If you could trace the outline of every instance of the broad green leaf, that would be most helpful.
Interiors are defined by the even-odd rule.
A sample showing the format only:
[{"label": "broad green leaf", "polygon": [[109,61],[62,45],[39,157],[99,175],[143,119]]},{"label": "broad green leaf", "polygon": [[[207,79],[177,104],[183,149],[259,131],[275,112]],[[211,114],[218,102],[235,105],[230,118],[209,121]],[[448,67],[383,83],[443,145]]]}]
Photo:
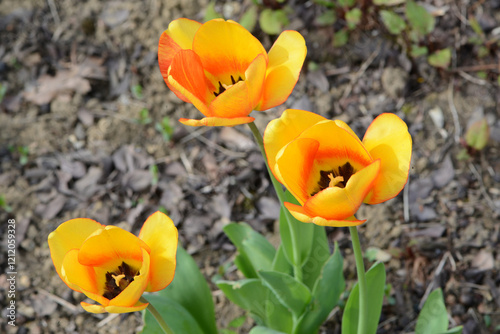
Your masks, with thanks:
[{"label": "broad green leaf", "polygon": [[[366,315],[367,319],[367,332],[364,334],[371,334],[376,333],[381,313],[384,294],[385,279],[386,279],[385,269],[383,263],[376,263],[366,272],[367,290],[368,314]],[[358,333],[359,301],[359,285],[356,283],[349,296],[344,312],[342,322],[342,334]]]},{"label": "broad green leaf", "polygon": [[405,3],[406,0],[373,0],[373,2],[375,5],[382,6],[393,6]]},{"label": "broad green leaf", "polygon": [[320,277],[321,271],[325,263],[330,257],[330,251],[326,234],[325,228],[322,226],[318,226],[314,224],[309,224],[314,227],[313,243],[311,247],[311,253],[307,261],[302,268],[303,278],[303,283],[307,286],[312,290],[314,287],[318,278]]},{"label": "broad green leaf", "polygon": [[267,270],[271,269],[271,265],[275,254],[275,249],[269,242],[267,239],[252,229],[248,224],[242,223],[232,223],[225,226],[223,229],[226,234],[236,247],[239,252],[239,254],[235,260],[235,263],[240,271],[248,278],[257,278],[257,270],[262,269]]},{"label": "broad green leaf", "polygon": [[[288,210],[281,206],[279,224],[280,222],[280,234],[285,254],[289,262],[296,265],[301,266],[308,260],[313,244],[314,224],[303,223],[295,219]],[[300,204],[287,189],[285,193],[285,201],[295,204]],[[297,239],[298,243],[297,245],[293,245],[292,240],[292,233],[294,233]],[[298,257],[296,260],[294,250],[296,251]]]},{"label": "broad green leaf", "polygon": [[215,1],[211,1],[207,6],[205,12],[204,18],[203,21],[205,22],[209,21],[213,19],[219,18],[223,18],[224,17],[215,10]]},{"label": "broad green leaf", "polygon": [[254,29],[257,22],[258,17],[257,8],[256,6],[250,6],[244,13],[240,19],[239,22],[244,28],[251,32]]},{"label": "broad green leaf", "polygon": [[416,334],[439,334],[448,330],[448,316],[446,308],[443,297],[442,291],[439,287],[431,293],[428,297],[417,319],[415,331]]},{"label": "broad green leaf", "polygon": [[415,58],[425,55],[429,52],[428,51],[427,47],[423,46],[422,47],[417,45],[412,45],[410,55]]},{"label": "broad green leaf", "polygon": [[283,244],[281,244],[278,249],[272,264],[272,270],[275,271],[281,272],[286,274],[293,275],[293,268],[292,266],[286,257],[285,252],[284,254]]},{"label": "broad green leaf", "polygon": [[398,35],[406,28],[406,24],[404,20],[397,14],[392,11],[386,10],[380,10],[380,15],[384,24],[391,34]]},{"label": "broad green leaf", "polygon": [[353,8],[346,13],[345,16],[349,29],[353,29],[358,25],[361,20],[362,14],[361,10],[358,8]]},{"label": "broad green leaf", "polygon": [[248,333],[251,334],[285,334],[284,332],[278,331],[266,327],[260,326],[259,326],[252,328],[252,330]]},{"label": "broad green leaf", "polygon": [[450,63],[451,57],[451,50],[448,48],[437,51],[428,57],[428,61],[431,66],[442,68],[448,68]]},{"label": "broad green leaf", "polygon": [[483,149],[487,145],[489,138],[490,133],[488,124],[486,119],[484,118],[479,120],[478,120],[471,124],[466,133],[466,141],[467,145],[479,151]]},{"label": "broad green leaf", "polygon": [[272,35],[276,35],[282,32],[284,26],[288,25],[289,21],[286,13],[282,10],[275,10],[267,8],[261,12],[259,20],[260,25],[263,31],[268,34]]},{"label": "broad green leaf", "polygon": [[177,302],[185,308],[196,320],[200,328],[202,328],[204,333],[209,334],[217,334],[217,330],[215,320],[215,314],[211,291],[204,277],[201,273],[196,263],[193,259],[180,245],[177,250],[177,265],[175,275],[171,284],[161,291],[157,292],[158,296],[167,297]]},{"label": "broad green leaf", "polygon": [[[154,294],[145,294],[144,296],[157,310],[174,333],[180,333],[201,334],[208,333],[201,328],[195,317],[180,304],[171,298]],[[141,333],[146,334],[165,334],[154,317],[147,308],[143,314],[144,326]]]},{"label": "broad green leaf", "polygon": [[337,18],[336,15],[335,11],[332,9],[333,10],[328,10],[324,12],[316,18],[316,22],[318,25],[325,26],[331,25],[335,23]]},{"label": "broad green leaf", "polygon": [[305,308],[309,303],[311,299],[311,293],[308,287],[291,276],[282,273],[270,271],[260,271],[259,275],[262,279],[264,285],[268,287],[275,295],[282,305],[286,307],[297,317],[301,315]]},{"label": "broad green leaf", "polygon": [[266,306],[266,316],[265,325],[270,328],[279,331],[286,333],[291,333],[293,329],[294,323],[294,317],[289,309],[282,304],[273,292],[268,288],[268,293],[267,298],[265,302]]},{"label": "broad green leaf", "polygon": [[269,293],[271,293],[267,287],[263,286],[261,281],[258,279],[246,279],[234,282],[232,281],[219,281],[215,283],[223,292],[229,300],[243,309],[249,312],[253,319],[258,323],[263,324],[266,317],[266,300]]},{"label": "broad green leaf", "polygon": [[313,297],[308,309],[299,323],[297,333],[316,333],[321,325],[326,319],[332,310],[337,304],[341,294],[345,289],[345,281],[343,275],[343,259],[337,244],[335,244],[335,251],[325,264],[322,270],[321,275],[315,285],[312,294]]},{"label": "broad green leaf", "polygon": [[417,4],[413,1],[408,1],[406,4],[406,16],[409,22],[410,27],[418,33],[421,38],[432,32],[434,28],[435,24],[435,18],[422,6]]},{"label": "broad green leaf", "polygon": [[334,34],[333,44],[335,47],[339,47],[344,45],[347,43],[348,39],[348,32],[345,30],[340,30]]}]

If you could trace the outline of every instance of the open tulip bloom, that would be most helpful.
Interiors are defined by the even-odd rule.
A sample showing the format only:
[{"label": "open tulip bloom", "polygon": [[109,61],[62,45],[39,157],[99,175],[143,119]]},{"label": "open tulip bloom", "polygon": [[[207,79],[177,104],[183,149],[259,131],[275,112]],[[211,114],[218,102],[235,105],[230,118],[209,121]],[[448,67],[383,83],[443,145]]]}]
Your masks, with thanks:
[{"label": "open tulip bloom", "polygon": [[176,264],[176,254],[178,238],[178,232],[170,218],[161,212],[156,212],[147,219],[142,228],[138,237],[120,228],[113,226],[104,226],[93,220],[83,218],[73,219],[63,223],[53,232],[49,235],[48,240],[51,256],[57,272],[63,281],[72,289],[84,294],[99,304],[80,303],[87,312],[98,313],[108,312],[113,313],[123,313],[143,310],[148,304],[139,301],[144,291],[152,292],[162,290],[173,280]]},{"label": "open tulip bloom", "polygon": [[274,175],[295,197],[300,205],[285,203],[286,207],[296,219],[303,222],[326,226],[353,226],[361,224],[366,220],[358,220],[354,215],[362,203],[378,204],[394,197],[401,191],[407,181],[411,156],[412,140],[405,123],[396,115],[387,113],[379,116],[371,123],[362,141],[356,135],[347,124],[339,120],[328,120],[321,116],[307,111],[289,109],[284,112],[281,117],[270,122],[264,133],[264,145],[270,168]]},{"label": "open tulip bloom", "polygon": [[303,38],[297,31],[284,31],[278,38],[268,53],[254,36],[238,23],[219,19],[211,20],[203,24],[187,19],[181,18],[171,22],[167,30],[162,33],[159,43],[158,56],[160,70],[167,85],[183,101],[192,103],[206,117],[200,120],[181,118],[180,123],[193,126],[231,126],[253,122],[254,118],[249,116],[252,110],[265,110],[283,103],[291,93],[298,79],[306,54],[306,46]]}]

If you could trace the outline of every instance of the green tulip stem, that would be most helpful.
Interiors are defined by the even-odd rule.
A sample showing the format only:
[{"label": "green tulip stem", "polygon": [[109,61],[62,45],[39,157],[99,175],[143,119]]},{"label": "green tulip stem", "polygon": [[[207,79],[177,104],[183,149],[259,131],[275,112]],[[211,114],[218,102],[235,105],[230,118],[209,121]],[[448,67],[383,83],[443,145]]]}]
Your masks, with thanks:
[{"label": "green tulip stem", "polygon": [[351,239],[354,253],[358,279],[359,303],[358,326],[357,334],[363,334],[367,333],[367,319],[368,313],[367,286],[365,270],[362,251],[357,228],[356,226],[350,226],[349,229],[351,235]]},{"label": "green tulip stem", "polygon": [[165,334],[175,334],[172,330],[167,324],[156,308],[142,296],[139,300],[140,302],[145,303],[149,303],[147,307],[148,310],[154,317]]},{"label": "green tulip stem", "polygon": [[[295,230],[292,226],[293,222],[290,216],[289,210],[284,207],[285,198],[285,194],[283,190],[282,186],[273,174],[269,166],[266,155],[262,136],[260,132],[256,126],[254,122],[248,123],[248,124],[257,142],[261,152],[264,158],[265,164],[272,183],[279,199],[281,207],[283,208],[289,228],[292,241],[294,258],[295,258],[295,262],[299,259],[299,251],[297,235],[296,236]],[[302,281],[302,267],[298,263],[293,263],[294,272],[294,276],[298,281]]]}]

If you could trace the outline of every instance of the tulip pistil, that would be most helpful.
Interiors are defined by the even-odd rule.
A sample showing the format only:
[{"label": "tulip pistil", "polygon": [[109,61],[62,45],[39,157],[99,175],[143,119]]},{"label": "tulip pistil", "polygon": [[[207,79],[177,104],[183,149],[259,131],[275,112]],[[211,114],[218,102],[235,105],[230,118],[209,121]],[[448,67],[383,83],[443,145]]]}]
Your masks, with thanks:
[{"label": "tulip pistil", "polygon": [[334,187],[345,188],[346,185],[350,177],[356,172],[353,167],[348,161],[343,165],[338,167],[337,170],[334,169],[326,171],[320,171],[320,178],[318,182],[318,186],[314,192],[310,194],[312,196],[325,189],[330,187]]},{"label": "tulip pistil", "polygon": [[234,79],[234,78],[231,74],[231,80],[232,84],[228,85],[225,84],[220,81],[217,83],[219,83],[218,92],[214,92],[215,97],[216,97],[221,94],[227,89],[238,82],[243,80],[241,76],[238,76],[238,80]]},{"label": "tulip pistil", "polygon": [[140,274],[139,271],[136,271],[123,261],[122,263],[115,272],[107,272],[106,275],[105,291],[103,295],[106,298],[111,300],[120,294],[130,283],[134,281],[134,277]]}]

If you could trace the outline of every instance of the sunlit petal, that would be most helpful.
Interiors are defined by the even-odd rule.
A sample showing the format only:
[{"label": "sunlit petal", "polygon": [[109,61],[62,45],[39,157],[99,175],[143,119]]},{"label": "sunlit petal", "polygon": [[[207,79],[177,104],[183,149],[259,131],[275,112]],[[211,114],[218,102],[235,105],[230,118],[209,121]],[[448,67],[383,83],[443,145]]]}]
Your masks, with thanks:
[{"label": "sunlit petal", "polygon": [[278,38],[269,52],[269,63],[266,76],[261,103],[257,106],[256,110],[266,110],[272,107],[282,104],[288,97],[291,93],[298,79],[307,51],[304,39],[301,34],[295,31],[284,31]]},{"label": "sunlit petal", "polygon": [[324,226],[341,227],[352,226],[356,226],[362,224],[367,220],[359,220],[352,216],[347,218],[343,220],[328,220],[318,216],[314,217],[310,217],[304,210],[303,206],[293,204],[291,203],[285,202],[284,205],[296,219],[302,222],[307,223],[313,223],[317,225]]},{"label": "sunlit petal", "polygon": [[381,163],[380,173],[374,182],[372,190],[367,196],[364,203],[373,204],[378,204],[396,196],[403,188],[407,181],[409,171],[412,149],[412,140],[405,122],[395,115],[386,113],[379,116],[375,119],[369,127],[363,139],[363,143],[371,155],[373,159],[380,159]]},{"label": "sunlit petal", "polygon": [[251,117],[224,118],[215,117],[207,117],[199,120],[193,119],[187,119],[183,118],[179,119],[179,122],[185,125],[192,126],[232,126],[254,122],[255,118]]},{"label": "sunlit petal", "polygon": [[274,169],[276,157],[279,151],[286,145],[301,134],[304,130],[317,123],[325,120],[325,118],[311,112],[300,110],[288,109],[283,112],[280,118],[272,120],[268,125],[265,130],[263,139],[267,158],[271,170]]},{"label": "sunlit petal", "polygon": [[204,69],[223,80],[230,83],[230,75],[243,74],[252,61],[260,54],[264,54],[267,59],[267,54],[260,41],[243,27],[234,21],[225,21],[221,19],[215,19],[207,22],[200,27],[194,38],[193,45],[193,49],[200,57]]},{"label": "sunlit petal", "polygon": [[96,274],[93,267],[83,265],[78,262],[78,249],[73,249],[66,254],[63,261],[61,270],[62,274],[61,277],[68,286],[74,290],[81,292],[82,289],[90,291],[97,292],[98,288],[96,278]]},{"label": "sunlit petal", "polygon": [[150,280],[146,290],[152,292],[160,290],[170,284],[174,276],[176,265],[176,256],[178,237],[177,229],[171,219],[161,212],[156,212],[149,217],[144,224],[138,237],[143,240],[151,248],[150,259]]}]

